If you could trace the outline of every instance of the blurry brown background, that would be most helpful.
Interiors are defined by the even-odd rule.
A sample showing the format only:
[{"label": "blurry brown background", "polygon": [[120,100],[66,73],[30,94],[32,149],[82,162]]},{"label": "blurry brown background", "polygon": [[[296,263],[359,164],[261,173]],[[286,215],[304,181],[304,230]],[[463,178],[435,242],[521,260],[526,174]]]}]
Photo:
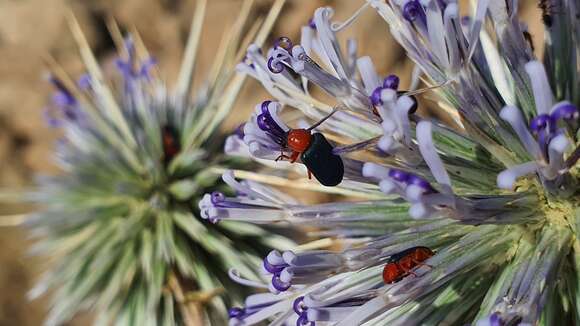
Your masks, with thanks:
[{"label": "blurry brown background", "polygon": [[[49,53],[70,73],[77,76],[83,71],[76,48],[65,22],[64,13],[70,9],[74,11],[99,59],[105,61],[113,58],[114,52],[105,24],[106,15],[112,15],[125,29],[136,28],[150,51],[157,59],[165,80],[174,81],[194,7],[194,0],[98,0],[76,1],[54,0],[0,0],[0,215],[23,214],[31,209],[9,203],[21,188],[31,184],[36,173],[54,173],[58,171],[51,162],[51,152],[59,131],[46,127],[42,118],[42,108],[49,99],[50,86],[46,81],[47,72],[41,58]],[[42,259],[26,255],[28,242],[26,232],[18,226],[8,226],[14,219],[0,217],[0,325],[41,325],[48,303],[46,299],[28,302],[26,294],[41,270]],[[387,31],[387,25],[371,10],[367,10],[358,22],[341,34],[345,36],[356,35],[359,41],[359,54],[370,55],[381,73],[402,73],[409,70],[411,66],[400,49],[393,41]],[[335,19],[344,20],[362,4],[364,0],[289,0],[271,36],[287,35],[293,39],[299,39],[299,27],[307,23],[313,12],[318,6],[331,5],[336,8]],[[234,20],[240,6],[241,0],[211,0],[208,5],[198,67],[198,76],[204,76],[225,27]],[[255,103],[268,96],[255,82],[249,80],[226,127],[230,127],[245,119]],[[522,16],[530,25],[530,31],[538,45],[542,35],[539,10],[535,6],[535,1],[526,1],[526,7],[522,9]],[[256,10],[266,12],[270,2],[263,0],[256,0]],[[88,317],[81,316],[70,324],[83,325],[90,323]],[[408,78],[403,74],[403,82]]]}]

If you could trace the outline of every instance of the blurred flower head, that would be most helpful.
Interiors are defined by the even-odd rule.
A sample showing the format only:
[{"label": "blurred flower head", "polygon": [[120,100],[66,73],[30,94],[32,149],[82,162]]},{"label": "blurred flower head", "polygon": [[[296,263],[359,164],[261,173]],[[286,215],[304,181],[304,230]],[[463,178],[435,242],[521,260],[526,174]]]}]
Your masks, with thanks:
[{"label": "blurred flower head", "polygon": [[[191,96],[195,59],[201,32],[206,3],[199,0],[175,89],[169,90],[159,76],[158,67],[136,34],[123,38],[113,28],[112,37],[119,42],[119,54],[113,73],[102,72],[74,18],[70,17],[71,27],[88,72],[73,83],[56,65],[50,80],[56,90],[46,113],[47,123],[61,129],[63,136],[56,149],[55,156],[63,174],[42,178],[31,198],[43,208],[27,221],[38,239],[35,251],[51,258],[51,268],[30,295],[37,296],[53,287],[54,291],[52,308],[46,321],[47,325],[63,324],[80,310],[90,309],[96,311],[96,323],[132,325],[164,325],[212,323],[225,324],[226,306],[244,294],[244,288],[230,280],[230,275],[242,275],[246,278],[256,279],[262,256],[272,249],[288,247],[292,242],[263,228],[234,221],[216,225],[201,218],[197,203],[205,192],[214,192],[216,200],[233,193],[219,182],[220,171],[247,165],[249,161],[226,157],[220,154],[224,138],[220,133],[219,127],[231,108],[244,80],[232,70],[241,55],[240,46],[252,40],[263,42],[284,1],[275,2],[263,25],[258,23],[244,36],[251,10],[251,1],[244,2],[237,18],[218,50],[213,68],[204,85]],[[235,180],[225,177],[224,181],[235,187]]]}]

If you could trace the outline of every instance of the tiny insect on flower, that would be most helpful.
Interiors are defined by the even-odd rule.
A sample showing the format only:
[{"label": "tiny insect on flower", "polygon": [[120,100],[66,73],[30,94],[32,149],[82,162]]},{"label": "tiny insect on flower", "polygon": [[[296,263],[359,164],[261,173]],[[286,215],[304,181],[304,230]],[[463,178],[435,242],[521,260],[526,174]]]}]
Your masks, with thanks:
[{"label": "tiny insect on flower", "polygon": [[169,164],[174,157],[180,152],[181,146],[177,132],[173,127],[167,125],[162,128],[161,134],[162,132],[163,154],[163,160],[165,165]]},{"label": "tiny insect on flower", "polygon": [[312,173],[320,183],[326,186],[335,186],[341,183],[344,175],[344,165],[340,156],[333,153],[333,147],[322,133],[316,133],[312,134],[311,131],[333,115],[337,111],[336,109],[316,123],[308,129],[292,129],[287,132],[286,146],[293,152],[290,157],[282,153],[276,160],[287,158],[293,163],[300,157],[303,164],[307,167],[310,179]]},{"label": "tiny insect on flower", "polygon": [[425,265],[423,262],[431,257],[435,254],[432,250],[426,247],[419,246],[410,248],[391,256],[390,260],[384,267],[382,276],[385,284],[389,284],[397,282],[409,275],[415,275],[412,271],[415,267]]}]

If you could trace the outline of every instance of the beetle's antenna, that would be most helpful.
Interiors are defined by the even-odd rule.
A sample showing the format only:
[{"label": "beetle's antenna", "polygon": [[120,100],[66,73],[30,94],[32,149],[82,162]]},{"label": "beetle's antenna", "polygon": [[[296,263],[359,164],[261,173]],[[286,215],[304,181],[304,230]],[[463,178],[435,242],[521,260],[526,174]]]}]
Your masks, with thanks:
[{"label": "beetle's antenna", "polygon": [[405,95],[409,96],[419,94],[432,90],[439,88],[444,87],[452,83],[453,81],[454,80],[450,79],[446,81],[436,85],[423,88],[411,91],[404,92],[403,95]]},{"label": "beetle's antenna", "polygon": [[339,111],[339,107],[334,107],[332,111],[325,117],[320,120],[306,130],[310,131],[322,124],[325,121],[329,118],[335,113],[338,111]]}]

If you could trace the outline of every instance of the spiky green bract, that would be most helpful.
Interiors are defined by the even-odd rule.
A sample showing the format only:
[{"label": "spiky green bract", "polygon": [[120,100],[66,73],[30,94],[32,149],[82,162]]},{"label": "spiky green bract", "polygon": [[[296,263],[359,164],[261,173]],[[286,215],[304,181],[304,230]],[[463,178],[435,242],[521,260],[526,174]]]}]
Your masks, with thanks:
[{"label": "spiky green bract", "polygon": [[[213,224],[200,218],[197,203],[205,191],[224,190],[214,169],[247,166],[248,161],[221,156],[223,138],[219,131],[220,124],[232,106],[243,82],[243,77],[234,75],[233,69],[251,4],[246,1],[233,28],[226,36],[213,71],[203,89],[190,96],[195,55],[204,16],[205,2],[199,1],[175,93],[169,90],[158,77],[155,65],[134,35],[127,38],[116,65],[117,71],[102,73],[75,20],[71,17],[71,26],[88,71],[76,87],[57,69],[51,80],[57,88],[48,118],[62,129],[63,136],[56,149],[56,159],[63,172],[57,176],[39,178],[38,188],[30,197],[43,208],[29,219],[28,223],[38,240],[34,251],[50,259],[50,269],[30,295],[35,297],[53,288],[52,307],[46,321],[46,325],[60,325],[82,310],[94,311],[97,325],[197,325],[204,323],[219,325],[226,323],[226,306],[240,299],[245,290],[229,279],[228,270],[234,268],[247,278],[256,278],[262,257],[271,248],[283,248],[293,244],[290,240],[259,227],[238,222]],[[282,4],[278,1],[256,37],[263,40]]]},{"label": "spiky green bract", "polygon": [[578,18],[576,14],[580,5],[579,1],[571,1],[554,0],[550,1],[544,1],[546,5],[546,10],[542,15],[548,15],[550,20],[550,25],[546,30],[546,53],[544,59],[552,86],[553,85],[557,98],[569,98],[575,103],[580,103],[580,78],[577,72],[578,63],[580,56],[580,26],[577,25]]}]

